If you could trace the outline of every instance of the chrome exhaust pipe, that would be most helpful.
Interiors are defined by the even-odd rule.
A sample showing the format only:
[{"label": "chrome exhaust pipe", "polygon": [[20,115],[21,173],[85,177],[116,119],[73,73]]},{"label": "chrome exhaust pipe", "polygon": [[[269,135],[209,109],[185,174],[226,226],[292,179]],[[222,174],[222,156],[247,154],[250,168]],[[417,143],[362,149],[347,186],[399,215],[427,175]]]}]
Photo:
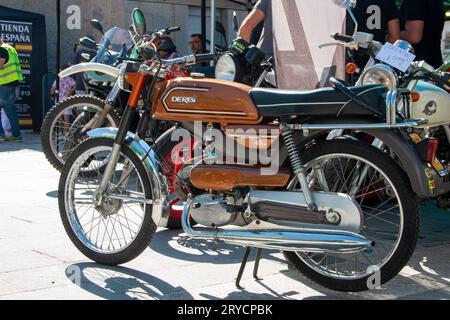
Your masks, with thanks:
[{"label": "chrome exhaust pipe", "polygon": [[320,253],[328,252],[333,253],[355,253],[365,251],[369,251],[373,248],[374,244],[363,236],[352,232],[332,230],[292,229],[252,230],[213,230],[209,229],[199,230],[194,230],[190,225],[190,209],[193,201],[188,201],[184,207],[182,218],[182,225],[183,229],[190,237],[208,240],[221,241],[231,244],[265,249],[286,251]]}]

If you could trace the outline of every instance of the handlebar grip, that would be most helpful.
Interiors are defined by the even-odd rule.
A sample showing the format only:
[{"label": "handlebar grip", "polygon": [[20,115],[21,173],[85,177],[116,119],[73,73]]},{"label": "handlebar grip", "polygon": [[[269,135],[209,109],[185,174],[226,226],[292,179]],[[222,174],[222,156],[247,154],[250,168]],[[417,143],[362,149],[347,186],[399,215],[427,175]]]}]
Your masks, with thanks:
[{"label": "handlebar grip", "polygon": [[172,33],[177,32],[181,30],[181,27],[177,26],[178,27],[171,27],[166,29],[165,32],[168,35]]},{"label": "handlebar grip", "polygon": [[195,55],[195,58],[197,62],[206,62],[214,60],[215,57],[214,54],[210,53],[207,53],[203,54],[199,54]]},{"label": "handlebar grip", "polygon": [[119,57],[118,56],[117,61],[122,62],[126,61],[135,62],[143,62],[143,60],[141,59],[137,59],[126,57]]},{"label": "handlebar grip", "polygon": [[345,35],[337,33],[336,33],[331,36],[337,41],[341,41],[347,43],[352,42],[354,40],[352,36]]}]

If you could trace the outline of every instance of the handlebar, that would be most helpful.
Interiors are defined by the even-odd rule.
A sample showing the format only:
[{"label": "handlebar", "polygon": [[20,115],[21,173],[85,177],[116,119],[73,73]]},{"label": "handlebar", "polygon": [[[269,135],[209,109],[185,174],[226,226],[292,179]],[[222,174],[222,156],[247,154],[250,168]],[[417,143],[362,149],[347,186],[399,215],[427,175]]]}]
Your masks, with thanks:
[{"label": "handlebar", "polygon": [[133,62],[143,62],[143,60],[141,59],[137,59],[126,57],[119,57],[116,59],[120,62],[128,61]]},{"label": "handlebar", "polygon": [[333,38],[337,41],[346,42],[344,43],[349,43],[353,41],[355,41],[354,40],[353,36],[344,35],[339,33],[336,33],[332,35],[332,39]]},{"label": "handlebar", "polygon": [[172,33],[177,32],[181,30],[181,27],[177,26],[176,27],[172,27],[168,28],[165,29],[165,34],[170,35]]},{"label": "handlebar", "polygon": [[193,65],[197,63],[198,62],[206,62],[211,61],[215,58],[214,54],[210,53],[208,53],[204,54],[190,55],[178,58],[167,60],[163,60],[162,58],[161,62],[162,64],[170,66],[175,65]]},{"label": "handlebar", "polygon": [[208,62],[214,60],[215,57],[214,54],[210,53],[207,53],[203,54],[199,54],[195,55],[195,58],[196,62]]}]

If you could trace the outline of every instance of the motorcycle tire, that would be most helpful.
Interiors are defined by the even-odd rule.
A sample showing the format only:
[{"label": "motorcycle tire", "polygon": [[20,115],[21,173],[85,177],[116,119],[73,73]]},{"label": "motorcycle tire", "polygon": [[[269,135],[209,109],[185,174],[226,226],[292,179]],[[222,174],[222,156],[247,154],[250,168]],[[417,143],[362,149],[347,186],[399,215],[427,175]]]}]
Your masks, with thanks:
[{"label": "motorcycle tire", "polygon": [[[85,229],[75,231],[72,225],[73,221],[79,221],[77,217],[70,216],[73,211],[68,208],[71,191],[66,189],[72,184],[67,181],[71,178],[71,175],[80,158],[91,150],[97,148],[112,149],[113,144],[113,140],[105,138],[97,138],[95,139],[88,139],[78,146],[71,155],[63,169],[59,184],[59,209],[62,222],[66,232],[73,243],[81,253],[91,260],[103,265],[114,266],[123,264],[133,260],[141,254],[148,246],[157,230],[157,226],[152,217],[152,205],[146,205],[144,211],[145,211],[141,226],[134,239],[124,249],[117,252],[109,253],[100,252],[93,249],[83,242],[80,237],[86,241],[87,236],[80,233]],[[132,151],[130,147],[124,144],[122,148],[121,154],[130,160],[142,182],[141,191],[147,200],[152,198],[152,185],[142,162],[136,154]]]},{"label": "motorcycle tire", "polygon": [[[44,119],[41,130],[41,142],[44,154],[49,162],[56,170],[61,171],[66,161],[56,154],[56,150],[54,150],[52,139],[52,128],[56,120],[63,115],[65,110],[70,110],[75,105],[82,104],[86,104],[86,106],[91,106],[95,109],[99,110],[104,108],[105,104],[105,101],[95,96],[72,96],[62,101],[53,107],[47,114]],[[110,126],[114,127],[118,127],[120,123],[120,118],[115,111],[111,111],[107,116]],[[70,142],[66,140],[66,144]]]},{"label": "motorcycle tire", "polygon": [[[382,168],[382,172],[388,177],[396,190],[403,209],[403,230],[399,241],[389,260],[384,263],[379,270],[381,285],[387,282],[393,278],[406,266],[414,251],[419,236],[420,220],[420,213],[417,200],[406,175],[397,163],[379,150],[364,143],[347,140],[331,140],[333,141],[323,142],[313,146],[303,153],[304,162],[309,163],[315,159],[334,154],[355,156],[367,160],[378,168]],[[293,267],[308,278],[322,286],[335,291],[346,292],[359,292],[369,290],[368,282],[374,274],[357,279],[347,279],[331,276],[313,269],[313,267],[307,264],[305,259],[309,259],[311,263],[313,258],[301,258],[302,253],[290,252],[284,252],[284,255]]]}]

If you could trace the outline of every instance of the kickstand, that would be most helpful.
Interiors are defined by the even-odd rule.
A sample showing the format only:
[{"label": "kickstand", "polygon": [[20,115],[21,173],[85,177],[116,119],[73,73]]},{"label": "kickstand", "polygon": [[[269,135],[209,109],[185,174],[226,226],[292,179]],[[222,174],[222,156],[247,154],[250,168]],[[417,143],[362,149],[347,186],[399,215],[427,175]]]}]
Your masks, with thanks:
[{"label": "kickstand", "polygon": [[[240,284],[251,252],[253,248],[251,247],[247,247],[242,262],[236,281],[236,287],[240,290],[244,290],[244,289]],[[253,274],[254,279],[258,281],[263,280],[258,277],[258,273],[261,257],[262,249],[257,249],[256,256],[255,264]]]},{"label": "kickstand", "polygon": [[256,281],[260,281],[263,279],[258,277],[258,274],[260,263],[262,253],[262,249],[258,248],[260,249],[257,249],[255,261],[253,276]]}]

